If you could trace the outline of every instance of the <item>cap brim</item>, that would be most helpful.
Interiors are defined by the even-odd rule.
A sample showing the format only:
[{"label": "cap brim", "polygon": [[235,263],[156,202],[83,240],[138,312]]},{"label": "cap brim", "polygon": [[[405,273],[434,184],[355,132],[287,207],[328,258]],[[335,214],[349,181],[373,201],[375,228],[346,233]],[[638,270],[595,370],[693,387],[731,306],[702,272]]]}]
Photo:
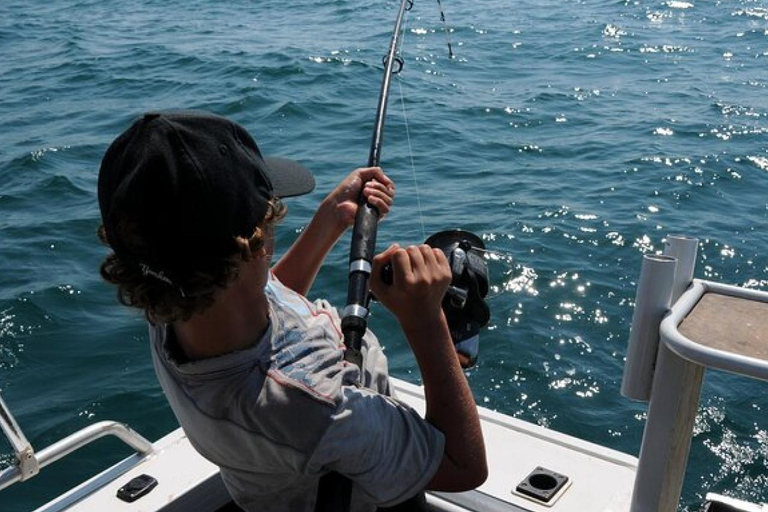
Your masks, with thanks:
[{"label": "cap brim", "polygon": [[295,161],[279,157],[265,157],[264,160],[267,166],[268,177],[272,184],[274,193],[277,197],[282,198],[297,196],[306,194],[315,189],[315,181],[311,171]]}]

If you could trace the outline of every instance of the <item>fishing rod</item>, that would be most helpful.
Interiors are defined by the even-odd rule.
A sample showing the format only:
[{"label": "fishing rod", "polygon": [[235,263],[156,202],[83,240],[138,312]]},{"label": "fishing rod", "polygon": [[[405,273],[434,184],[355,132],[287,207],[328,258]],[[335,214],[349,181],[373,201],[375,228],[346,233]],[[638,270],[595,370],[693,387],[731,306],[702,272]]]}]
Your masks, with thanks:
[{"label": "fishing rod", "polygon": [[[342,320],[341,324],[346,348],[344,358],[360,367],[362,366],[361,341],[367,327],[367,321],[369,301],[369,283],[375,249],[379,212],[376,208],[368,203],[361,192],[358,201],[358,207],[351,242],[347,305],[342,312]],[[385,66],[368,161],[368,167],[379,167],[384,125],[392,76],[400,72],[403,66],[403,59],[398,55],[401,27],[405,12],[410,11],[413,6],[413,0],[402,0],[399,7],[388,52],[383,61]]]},{"label": "fishing rod", "polygon": [[[448,230],[431,235],[424,243],[444,252],[451,268],[452,282],[444,298],[442,305],[455,347],[464,367],[472,366],[477,358],[479,330],[489,322],[490,312],[484,299],[488,292],[488,270],[483,255],[486,250],[482,240],[472,233],[461,230]],[[349,260],[349,276],[347,305],[343,310],[341,324],[345,346],[344,359],[362,368],[361,344],[366,331],[370,300],[369,285],[375,248],[379,214],[378,210],[367,202],[361,190],[352,237]],[[368,163],[368,167],[378,167],[380,160],[383,131],[392,76],[400,72],[404,63],[398,52],[404,14],[413,7],[413,0],[401,0],[388,52],[383,61],[385,66]],[[438,0],[441,18],[445,22],[442,3]],[[391,277],[391,273],[382,276],[386,283]],[[449,42],[449,56],[453,58],[452,48]]]}]

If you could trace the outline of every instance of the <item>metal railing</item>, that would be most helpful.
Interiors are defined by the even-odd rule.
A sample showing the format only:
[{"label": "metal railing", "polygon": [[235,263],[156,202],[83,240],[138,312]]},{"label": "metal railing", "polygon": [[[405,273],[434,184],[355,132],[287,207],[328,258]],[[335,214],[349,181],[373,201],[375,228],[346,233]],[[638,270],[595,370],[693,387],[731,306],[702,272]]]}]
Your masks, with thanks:
[{"label": "metal railing", "polygon": [[141,454],[146,455],[153,453],[152,443],[126,425],[115,421],[102,421],[84,428],[58,441],[36,453],[18,425],[4,401],[0,395],[0,426],[13,447],[18,464],[9,467],[0,472],[0,490],[5,488],[19,481],[24,481],[37,475],[42,468],[60,459],[86,445],[104,436],[115,436]]}]

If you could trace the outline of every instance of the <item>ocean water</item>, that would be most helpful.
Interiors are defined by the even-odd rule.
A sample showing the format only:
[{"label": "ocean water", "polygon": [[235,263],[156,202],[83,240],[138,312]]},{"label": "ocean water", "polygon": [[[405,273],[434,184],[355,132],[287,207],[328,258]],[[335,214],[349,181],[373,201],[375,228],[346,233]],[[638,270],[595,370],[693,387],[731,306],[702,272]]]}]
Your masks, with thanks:
[{"label": "ocean water", "polygon": [[[483,334],[480,364],[468,374],[478,404],[634,455],[638,453],[647,408],[618,393],[642,254],[661,250],[667,234],[684,234],[700,238],[697,277],[768,290],[768,5],[767,1],[443,0],[447,25],[442,25],[436,1],[417,1],[407,17],[402,52],[405,67],[393,82],[381,163],[399,186],[395,207],[379,229],[379,245],[417,243],[438,230],[460,227],[480,234],[492,251],[491,323]],[[124,421],[152,440],[177,426],[152,373],[143,319],[118,305],[113,290],[98,278],[98,265],[106,253],[94,235],[99,222],[95,185],[100,159],[109,142],[145,110],[197,107],[226,115],[247,126],[266,153],[292,156],[315,170],[318,186],[312,195],[288,201],[290,213],[278,237],[278,247],[288,247],[324,195],[351,170],[366,163],[386,51],[397,6],[394,0],[213,1],[3,0],[0,13],[0,391],[35,448],[39,449],[91,423],[106,419]],[[768,501],[768,384],[711,371],[705,381],[681,508],[695,512],[709,490],[753,501]],[[30,510],[130,453],[115,440],[103,440],[47,468],[35,479],[0,492],[0,511]],[[380,307],[372,313],[371,325],[386,347],[393,375],[418,383],[418,369],[392,318]],[[330,254],[310,295],[345,304],[348,236]],[[12,461],[10,444],[0,440],[0,467]]]}]

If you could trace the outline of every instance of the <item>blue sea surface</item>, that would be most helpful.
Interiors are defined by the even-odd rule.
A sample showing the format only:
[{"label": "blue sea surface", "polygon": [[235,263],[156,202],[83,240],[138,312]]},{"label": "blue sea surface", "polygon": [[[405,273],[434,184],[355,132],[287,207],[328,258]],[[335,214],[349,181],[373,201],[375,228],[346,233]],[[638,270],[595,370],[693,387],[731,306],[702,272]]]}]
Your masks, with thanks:
[{"label": "blue sea surface", "polygon": [[[407,18],[402,47],[403,69],[393,82],[381,164],[398,184],[396,207],[380,226],[378,246],[419,243],[435,231],[459,227],[481,234],[490,250],[492,322],[483,334],[480,362],[467,374],[479,405],[631,454],[639,452],[647,407],[619,394],[637,280],[643,254],[661,251],[667,234],[684,234],[700,238],[696,276],[768,291],[768,2],[757,0],[517,0],[443,0],[447,24],[441,24],[437,2],[417,0]],[[144,111],[173,108],[206,109],[239,121],[252,132],[265,153],[297,158],[315,171],[318,187],[311,195],[287,201],[290,212],[278,235],[278,248],[288,248],[321,200],[349,171],[366,163],[382,76],[382,65],[399,1],[383,0],[213,1],[3,0],[0,11],[0,392],[37,450],[89,424],[106,419],[124,421],[151,440],[177,427],[151,369],[146,328],[140,314],[119,306],[113,289],[99,279],[98,267],[107,252],[94,236],[100,219],[95,191],[100,160],[108,144]],[[709,371],[703,388],[681,509],[697,511],[705,493],[713,491],[756,502],[768,500],[768,383]],[[43,470],[38,477],[0,492],[0,511],[31,510],[131,453],[116,441],[103,440]],[[393,375],[418,383],[418,368],[394,320],[383,308],[375,308],[370,322],[387,350]],[[310,295],[343,306],[346,299],[348,235],[332,250]],[[13,461],[11,445],[0,440],[0,467]]]}]

